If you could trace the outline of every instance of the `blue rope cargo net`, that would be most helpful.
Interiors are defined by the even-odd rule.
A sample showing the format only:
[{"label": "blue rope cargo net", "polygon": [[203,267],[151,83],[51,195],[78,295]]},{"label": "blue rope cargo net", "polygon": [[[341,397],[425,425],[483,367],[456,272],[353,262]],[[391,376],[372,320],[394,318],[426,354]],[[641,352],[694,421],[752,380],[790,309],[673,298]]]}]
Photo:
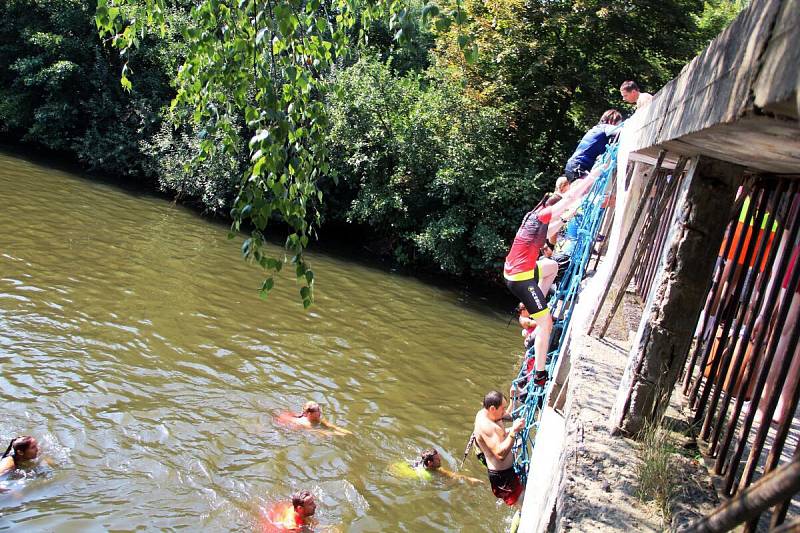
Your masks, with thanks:
[{"label": "blue rope cargo net", "polygon": [[572,316],[579,288],[588,266],[596,236],[605,211],[604,203],[607,188],[616,169],[617,143],[608,146],[600,161],[601,164],[611,163],[608,169],[600,175],[582,201],[571,222],[577,226],[577,233],[570,263],[549,303],[549,307],[553,316],[553,325],[546,365],[550,378],[544,386],[536,386],[532,380],[532,373],[527,372],[528,363],[534,356],[533,345],[525,354],[518,376],[512,383],[515,389],[512,414],[514,419],[524,418],[526,422],[523,430],[518,434],[512,450],[515,458],[514,467],[522,483],[526,484],[531,462],[533,440],[537,433],[546,396],[552,387],[552,378]]}]

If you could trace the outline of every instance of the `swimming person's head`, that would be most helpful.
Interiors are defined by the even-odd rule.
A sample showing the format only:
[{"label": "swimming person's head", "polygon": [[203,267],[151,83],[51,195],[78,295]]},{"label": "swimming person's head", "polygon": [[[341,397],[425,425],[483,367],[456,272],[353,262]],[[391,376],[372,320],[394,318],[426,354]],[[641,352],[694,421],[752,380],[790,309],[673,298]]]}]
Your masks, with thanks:
[{"label": "swimming person's head", "polygon": [[14,458],[15,462],[21,462],[35,459],[38,455],[39,449],[38,442],[33,436],[23,436],[12,439],[2,456],[3,458],[8,456],[13,449]]},{"label": "swimming person's head", "polygon": [[304,404],[302,415],[303,416],[308,419],[309,422],[315,423],[319,423],[322,417],[321,412],[321,407],[317,402],[309,401]]},{"label": "swimming person's head", "polygon": [[313,494],[307,490],[304,490],[293,493],[292,497],[292,504],[296,513],[302,517],[309,517],[315,515],[316,503]]},{"label": "swimming person's head", "polygon": [[421,463],[423,467],[427,470],[435,470],[441,467],[441,458],[437,450],[433,449],[425,449],[421,454]]},{"label": "swimming person's head", "polygon": [[495,390],[486,394],[483,401],[483,406],[490,420],[495,421],[501,420],[505,414],[508,403],[503,394]]}]

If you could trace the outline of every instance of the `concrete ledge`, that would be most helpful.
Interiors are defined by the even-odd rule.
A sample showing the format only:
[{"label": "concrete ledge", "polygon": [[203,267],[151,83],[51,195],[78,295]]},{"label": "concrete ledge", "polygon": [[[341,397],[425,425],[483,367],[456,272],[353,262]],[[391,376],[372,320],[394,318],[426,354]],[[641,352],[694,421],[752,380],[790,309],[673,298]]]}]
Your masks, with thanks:
[{"label": "concrete ledge", "polygon": [[637,112],[642,118],[631,126],[635,143],[631,151],[642,151],[651,157],[663,148],[687,156],[702,154],[757,170],[788,174],[797,173],[800,168],[800,132],[796,102],[800,80],[800,0],[754,0],[750,6],[674,79],[657,92],[651,104]]},{"label": "concrete ledge", "polygon": [[532,454],[533,465],[529,474],[525,497],[523,504],[519,533],[532,533],[544,530],[548,525],[555,502],[556,492],[552,490],[552,486],[557,486],[559,481],[559,461],[564,443],[564,434],[565,426],[563,417],[550,407],[546,407],[542,416],[540,428]]}]

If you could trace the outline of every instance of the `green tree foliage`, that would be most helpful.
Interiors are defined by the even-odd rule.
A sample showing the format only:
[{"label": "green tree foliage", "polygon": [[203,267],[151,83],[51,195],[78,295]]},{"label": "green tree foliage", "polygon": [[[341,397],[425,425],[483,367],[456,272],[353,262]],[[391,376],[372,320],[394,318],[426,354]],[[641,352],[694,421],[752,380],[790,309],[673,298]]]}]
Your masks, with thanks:
[{"label": "green tree foliage", "polygon": [[[407,31],[409,10],[401,0],[336,0],[331,2],[318,0],[205,0],[194,3],[190,11],[191,22],[182,32],[187,44],[187,56],[177,75],[173,108],[189,110],[200,135],[199,151],[193,163],[203,163],[219,149],[234,158],[242,135],[231,119],[242,113],[249,133],[248,153],[249,161],[232,212],[234,230],[240,230],[245,222],[253,228],[241,247],[244,258],[262,266],[268,274],[260,290],[264,297],[275,284],[271,272],[281,270],[283,260],[266,254],[264,229],[275,216],[289,227],[285,248],[292,256],[297,278],[303,282],[300,292],[305,307],[311,305],[314,274],[307,265],[303,252],[320,221],[319,206],[323,195],[316,182],[329,172],[327,140],[328,118],[322,98],[332,89],[330,69],[349,54],[353,30],[362,35],[374,20],[385,19],[395,40],[403,40]],[[97,27],[125,54],[138,47],[146,30],[157,27],[162,36],[170,29],[166,0],[99,0],[96,13]],[[131,88],[125,64],[122,73],[122,85]],[[426,9],[425,17],[439,15],[438,9]],[[460,40],[463,49],[469,48],[469,38]]]},{"label": "green tree foliage", "polygon": [[700,46],[698,52],[710,41],[732,22],[735,17],[749,4],[749,0],[712,0],[704,2],[702,12],[693,16],[699,32],[699,42]]},{"label": "green tree foliage", "polygon": [[610,2],[602,0],[468,0],[465,5],[473,21],[472,28],[481,52],[474,66],[465,65],[454,52],[449,35],[440,41],[440,55],[450,64],[461,65],[466,72],[468,87],[474,90],[477,99],[487,105],[505,108],[511,112],[509,126],[519,149],[530,152],[539,167],[553,173],[560,172],[584,131],[597,122],[607,108],[622,108],[618,87],[623,80],[634,79],[647,91],[654,93],[695,55],[698,45],[697,28],[691,14],[702,10],[701,0],[645,0],[634,2]]},{"label": "green tree foliage", "polygon": [[0,4],[0,132],[52,149],[72,153],[90,169],[133,175],[141,169],[144,158],[137,143],[149,135],[158,124],[160,108],[171,100],[172,94],[166,73],[176,68],[176,45],[168,46],[169,40],[148,40],[134,53],[141,72],[140,83],[127,95],[119,85],[120,62],[117,54],[102,46],[92,20],[95,2],[78,0],[6,0]]},{"label": "green tree foliage", "polygon": [[218,215],[227,216],[236,196],[241,178],[248,164],[247,157],[246,136],[241,115],[229,119],[231,123],[239,125],[237,129],[241,132],[234,152],[216,151],[192,165],[186,164],[199,154],[201,141],[209,135],[213,143],[223,143],[222,134],[215,132],[210,134],[188,121],[176,124],[173,120],[164,120],[157,131],[140,141],[140,148],[145,157],[143,164],[145,172],[157,178],[161,191],[173,193],[176,200],[195,205],[205,211]]},{"label": "green tree foliage", "polygon": [[304,304],[311,303],[313,279],[302,253],[322,219],[359,227],[370,247],[406,266],[440,269],[448,273],[496,277],[501,259],[522,215],[555,178],[584,131],[609,107],[623,108],[617,89],[623,79],[634,79],[652,93],[679,71],[741,8],[745,0],[647,0],[624,3],[595,0],[440,0],[436,6],[421,0],[17,0],[0,2],[0,133],[73,155],[91,169],[151,181],[180,199],[234,218],[234,227],[250,232],[242,248],[245,258],[265,268],[264,295],[272,286],[271,274],[285,263],[282,256],[267,257],[263,247],[267,225],[280,220],[288,229],[287,249],[300,281]]},{"label": "green tree foliage", "polygon": [[328,196],[334,198],[326,212],[329,217],[369,227],[371,237],[383,244],[381,251],[391,254],[398,263],[408,265],[436,265],[447,273],[478,275],[496,269],[505,248],[505,237],[513,232],[518,220],[495,213],[521,213],[537,193],[536,179],[531,172],[509,163],[517,159],[511,151],[504,118],[498,109],[480,105],[465,96],[461,82],[449,72],[435,68],[424,72],[395,76],[388,63],[366,56],[339,76],[340,91],[331,96],[331,144],[334,164],[340,176],[339,186]]}]

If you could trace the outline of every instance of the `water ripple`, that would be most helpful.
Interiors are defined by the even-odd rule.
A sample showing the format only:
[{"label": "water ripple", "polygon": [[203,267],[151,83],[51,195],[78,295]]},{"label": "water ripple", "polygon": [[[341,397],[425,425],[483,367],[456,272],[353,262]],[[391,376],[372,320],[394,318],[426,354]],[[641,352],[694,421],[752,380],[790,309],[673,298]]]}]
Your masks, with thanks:
[{"label": "water ripple", "polygon": [[[509,512],[497,506],[487,488],[445,483],[422,485],[392,478],[385,469],[396,460],[411,460],[422,448],[437,446],[449,467],[456,466],[480,398],[488,389],[500,387],[516,361],[519,339],[500,315],[464,306],[462,295],[343,259],[310,252],[317,279],[315,307],[305,312],[292,274],[278,276],[278,285],[265,302],[257,298],[260,272],[240,262],[237,243],[226,240],[227,227],[199,219],[189,211],[158,199],[130,194],[0,153],[0,190],[5,202],[0,217],[0,360],[4,364],[0,384],[6,404],[0,414],[0,438],[21,434],[39,435],[57,466],[51,475],[29,480],[11,497],[0,495],[0,529],[79,531],[198,528],[211,531],[252,530],[261,518],[260,509],[300,488],[312,489],[320,500],[320,522],[351,531],[497,531]],[[349,438],[295,431],[273,423],[276,413],[298,410],[310,398],[322,404],[325,418],[356,433]],[[34,202],[50,205],[47,219],[30,218]],[[470,475],[483,476],[476,464],[467,464]]]}]

